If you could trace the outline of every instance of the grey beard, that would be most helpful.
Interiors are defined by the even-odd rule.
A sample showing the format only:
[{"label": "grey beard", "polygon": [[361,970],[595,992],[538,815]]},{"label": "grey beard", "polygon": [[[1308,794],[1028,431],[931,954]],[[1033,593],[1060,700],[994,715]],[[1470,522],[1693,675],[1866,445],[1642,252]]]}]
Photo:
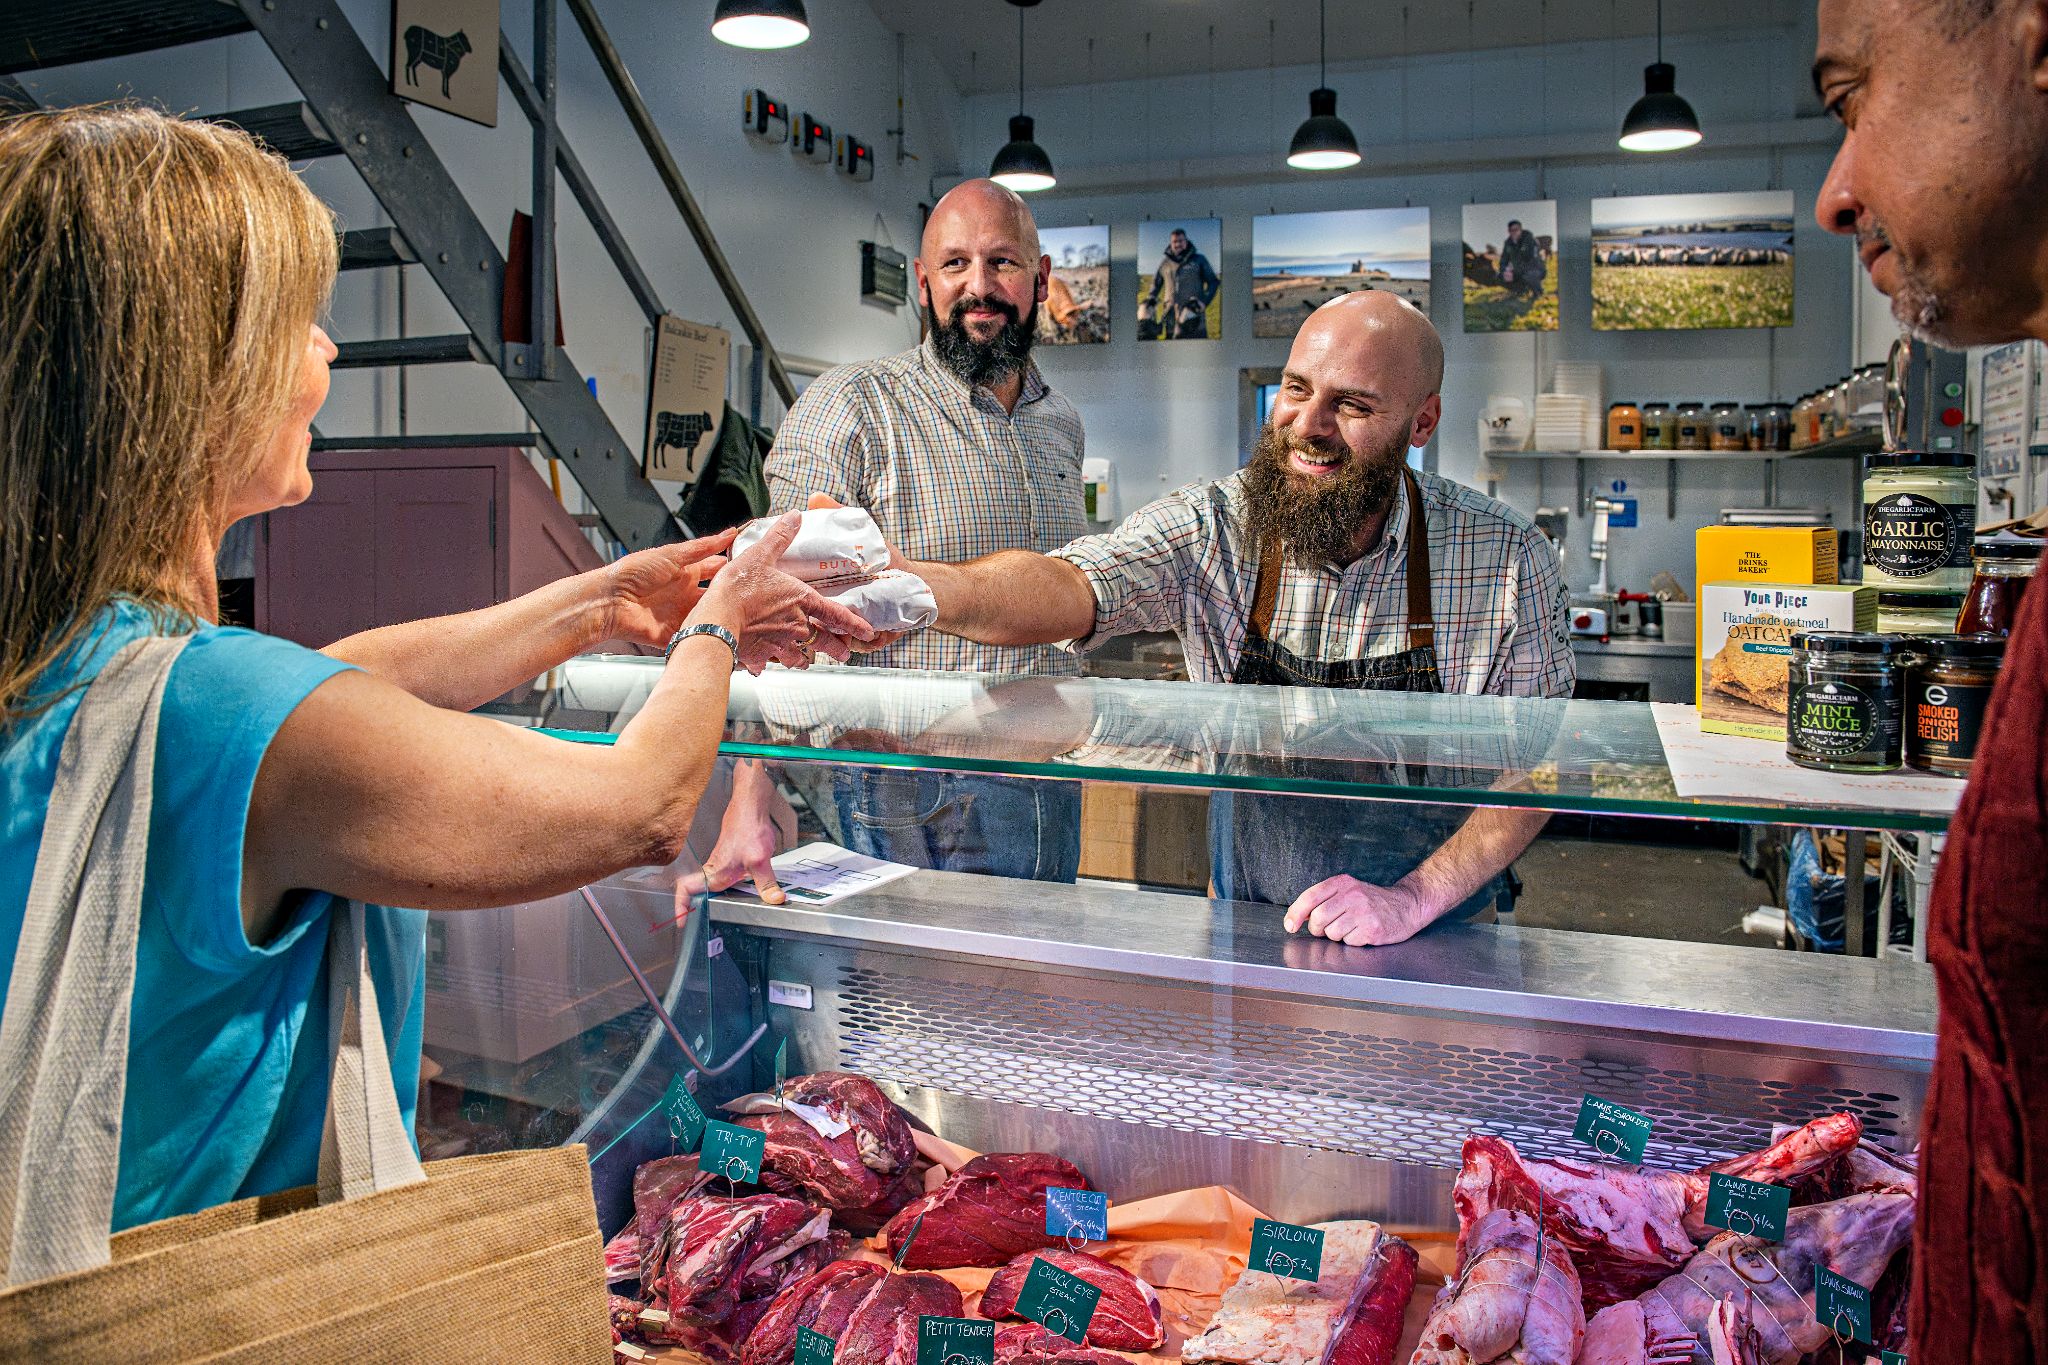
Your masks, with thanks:
[{"label": "grey beard", "polygon": [[948,369],[969,386],[987,386],[1000,383],[1023,371],[1035,337],[1038,308],[1036,301],[1022,318],[1007,318],[996,336],[987,342],[978,342],[968,333],[962,318],[968,306],[977,300],[963,298],[954,305],[951,318],[941,323],[927,293],[924,312],[937,356]]},{"label": "grey beard", "polygon": [[1383,452],[1353,453],[1336,475],[1314,478],[1295,473],[1286,462],[1291,448],[1324,454],[1328,448],[1297,439],[1269,424],[1262,433],[1243,480],[1247,520],[1261,547],[1278,541],[1297,565],[1310,569],[1345,564],[1355,557],[1357,537],[1362,528],[1389,509],[1398,486],[1405,440]]}]

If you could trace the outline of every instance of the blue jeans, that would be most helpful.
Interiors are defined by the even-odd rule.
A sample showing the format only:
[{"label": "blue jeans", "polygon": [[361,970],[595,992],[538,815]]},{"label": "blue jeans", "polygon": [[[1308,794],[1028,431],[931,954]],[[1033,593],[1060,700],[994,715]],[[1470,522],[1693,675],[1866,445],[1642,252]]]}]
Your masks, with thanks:
[{"label": "blue jeans", "polygon": [[858,853],[916,867],[1023,879],[1074,882],[1079,863],[1081,788],[1079,782],[880,768],[834,767],[831,787],[844,845]]}]

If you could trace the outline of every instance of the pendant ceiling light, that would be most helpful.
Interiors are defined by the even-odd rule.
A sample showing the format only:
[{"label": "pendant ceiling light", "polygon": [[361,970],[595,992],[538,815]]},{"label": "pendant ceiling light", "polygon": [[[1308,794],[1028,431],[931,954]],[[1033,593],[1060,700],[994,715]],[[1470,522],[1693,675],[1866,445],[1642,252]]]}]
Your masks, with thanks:
[{"label": "pendant ceiling light", "polygon": [[750,49],[780,49],[803,43],[811,35],[803,0],[718,0],[712,25],[713,36],[727,44]]},{"label": "pendant ceiling light", "polygon": [[1287,162],[1291,167],[1304,170],[1327,170],[1347,168],[1358,164],[1362,159],[1355,136],[1347,124],[1336,115],[1336,92],[1327,86],[1327,0],[1320,0],[1319,39],[1319,85],[1309,95],[1310,117],[1299,126],[1291,142]]},{"label": "pendant ceiling light", "polygon": [[1052,188],[1056,183],[1056,176],[1049,156],[1034,139],[1034,121],[1023,113],[1024,9],[1037,5],[1040,0],[1008,0],[1019,9],[1018,95],[1019,112],[1009,120],[1010,141],[996,154],[988,175],[997,183],[1019,193],[1030,193]]},{"label": "pendant ceiling light", "polygon": [[1700,142],[1702,136],[1696,114],[1688,102],[1675,92],[1675,68],[1662,59],[1662,0],[1657,1],[1657,61],[1645,68],[1645,93],[1631,108],[1625,118],[1618,142],[1622,149],[1639,152],[1660,152],[1684,149]]}]

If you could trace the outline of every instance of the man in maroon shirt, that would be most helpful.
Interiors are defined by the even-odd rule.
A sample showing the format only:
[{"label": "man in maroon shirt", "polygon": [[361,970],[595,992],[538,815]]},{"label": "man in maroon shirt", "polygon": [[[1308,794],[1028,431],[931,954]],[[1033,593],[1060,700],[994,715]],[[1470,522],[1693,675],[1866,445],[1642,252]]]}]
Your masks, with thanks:
[{"label": "man in maroon shirt", "polygon": [[[1930,951],[1939,986],[1941,1018],[1934,1078],[1926,1103],[1910,1329],[1913,1361],[1940,1365],[2019,1365],[2048,1360],[2048,911],[2048,587],[2037,586],[2025,599],[1985,723],[1985,737],[1939,870],[1931,913]],[[1815,86],[1847,131],[1815,208],[1822,227],[1857,239],[1859,257],[1909,330],[1950,348],[2048,336],[2048,0],[1820,0]]]}]

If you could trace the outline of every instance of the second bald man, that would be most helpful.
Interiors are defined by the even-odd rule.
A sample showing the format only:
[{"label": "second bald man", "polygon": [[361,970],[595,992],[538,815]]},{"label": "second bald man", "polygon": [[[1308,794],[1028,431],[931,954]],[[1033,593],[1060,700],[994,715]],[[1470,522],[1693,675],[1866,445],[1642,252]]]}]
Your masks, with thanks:
[{"label": "second bald man", "polygon": [[[1032,216],[1018,195],[985,179],[956,186],[932,211],[914,267],[928,328],[922,345],[897,356],[835,368],[811,384],[788,415],[765,465],[773,511],[803,508],[812,493],[869,510],[891,546],[919,560],[966,561],[1008,550],[1052,551],[1085,534],[1082,422],[1072,405],[1049,388],[1028,355],[1050,275]],[[922,867],[1072,882],[1079,862],[1080,797],[1077,783],[835,766],[830,790],[844,843],[861,853]],[[741,762],[719,842],[705,868],[715,890],[751,873],[772,902],[780,899],[767,869],[782,803],[772,772],[758,762]],[[860,660],[868,666],[997,674],[1079,674],[1078,658],[1048,645],[1010,646],[973,642],[934,631],[917,635]]]}]

